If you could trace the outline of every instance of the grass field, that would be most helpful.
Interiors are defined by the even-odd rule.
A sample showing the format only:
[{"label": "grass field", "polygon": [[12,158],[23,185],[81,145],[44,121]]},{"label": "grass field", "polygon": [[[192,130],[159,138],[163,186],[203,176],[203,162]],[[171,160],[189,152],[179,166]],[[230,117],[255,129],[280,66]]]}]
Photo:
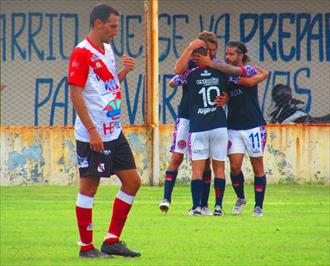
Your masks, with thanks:
[{"label": "grass field", "polygon": [[[224,209],[227,214],[223,217],[187,217],[186,212],[191,206],[190,189],[186,186],[175,186],[171,211],[166,215],[160,214],[158,207],[162,194],[162,187],[143,187],[139,192],[123,233],[122,238],[131,248],[142,252],[142,257],[135,259],[122,258],[85,260],[78,258],[78,247],[75,243],[78,239],[74,209],[77,189],[73,186],[63,186],[1,187],[1,266],[17,265],[21,266],[58,265],[170,265],[321,265],[330,265],[330,186],[310,185],[268,185],[263,217],[251,217],[254,199],[252,186],[246,186],[248,203],[241,217],[233,217],[230,213],[235,198],[231,187],[227,186],[224,201]],[[101,186],[96,197],[94,211],[94,243],[99,247],[108,226],[114,195],[118,192],[118,187]],[[213,191],[209,202],[213,204]]]}]

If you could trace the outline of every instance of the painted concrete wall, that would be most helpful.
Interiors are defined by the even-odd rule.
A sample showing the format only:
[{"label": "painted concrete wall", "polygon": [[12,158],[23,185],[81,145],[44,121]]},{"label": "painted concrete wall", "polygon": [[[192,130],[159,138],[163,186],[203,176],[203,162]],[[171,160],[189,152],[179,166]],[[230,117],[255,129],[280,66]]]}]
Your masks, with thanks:
[{"label": "painted concrete wall", "polygon": [[[78,175],[76,164],[75,141],[72,127],[0,127],[1,139],[1,156],[0,181],[1,185],[59,184],[64,185],[77,183]],[[330,124],[326,125],[274,125],[268,126],[268,138],[265,151],[265,167],[269,183],[287,182],[310,183],[330,183],[329,159],[330,137]],[[156,185],[151,176],[150,154],[150,129],[139,126],[129,126],[124,128],[125,135],[130,143],[135,156],[136,162],[144,184],[151,184]],[[172,140],[172,124],[160,127],[160,170],[163,183],[163,174],[166,168],[170,155],[168,151]],[[189,160],[185,159],[178,176],[178,183],[189,183],[191,171]],[[251,183],[253,179],[253,173],[247,157],[244,161],[243,169],[247,182]],[[106,184],[119,183],[116,177],[101,181]],[[226,174],[228,183],[229,165],[227,161],[226,168]]]}]

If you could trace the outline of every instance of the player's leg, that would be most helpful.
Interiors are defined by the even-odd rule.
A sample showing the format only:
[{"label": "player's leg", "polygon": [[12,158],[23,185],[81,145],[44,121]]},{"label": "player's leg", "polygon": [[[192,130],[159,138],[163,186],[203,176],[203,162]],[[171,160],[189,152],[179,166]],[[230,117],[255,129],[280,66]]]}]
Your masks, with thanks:
[{"label": "player's leg", "polygon": [[203,183],[202,179],[204,170],[205,172],[206,161],[209,156],[209,134],[206,130],[205,132],[196,132],[189,134],[189,154],[192,161],[192,174],[191,187],[192,199],[193,205],[191,209],[188,213],[188,215],[201,215],[201,196],[203,187]]},{"label": "player's leg", "polygon": [[254,183],[255,199],[255,203],[253,215],[259,217],[263,215],[263,204],[265,195],[266,185],[266,176],[264,171],[263,154],[264,149],[266,142],[266,138],[267,134],[264,126],[258,127],[251,130],[248,135],[250,142],[248,152],[254,173]]},{"label": "player's leg", "polygon": [[227,145],[228,143],[227,128],[219,128],[210,131],[210,152],[212,160],[212,166],[214,174],[214,178],[215,200],[215,208],[213,214],[221,217],[224,213],[222,208],[223,198],[224,195],[226,182],[225,177],[225,162],[227,154]]},{"label": "player's leg", "polygon": [[204,159],[200,160],[193,160],[192,163],[192,179],[191,184],[192,204],[193,204],[191,209],[188,213],[188,215],[201,215],[201,200],[203,185],[202,177],[205,167],[206,161],[207,160]]},{"label": "player's leg", "polygon": [[172,145],[170,149],[171,154],[171,158],[165,174],[164,196],[159,206],[160,210],[163,212],[167,212],[170,206],[171,201],[171,197],[178,173],[178,170],[183,160],[184,155],[188,149],[189,119],[177,118],[174,128],[173,133],[173,140]]},{"label": "player's leg", "polygon": [[[92,211],[93,207],[94,195],[96,194],[100,179],[96,168],[99,162],[103,160],[104,157],[102,155],[91,150],[90,149],[89,143],[77,141],[77,156],[80,178],[79,188],[79,192],[77,196],[76,207],[76,215],[80,238],[78,244],[80,247],[80,251],[79,256],[86,258],[93,258],[102,256],[101,252],[96,249],[93,244],[93,234]],[[105,170],[105,167],[102,168]]]},{"label": "player's leg", "polygon": [[164,197],[159,206],[159,207],[162,212],[167,212],[170,206],[172,194],[178,172],[179,167],[181,164],[183,160],[184,154],[176,152],[172,152],[169,164],[165,173],[165,174]]},{"label": "player's leg", "polygon": [[208,206],[209,194],[210,194],[211,178],[210,159],[207,159],[205,169],[203,173],[203,180],[202,178],[203,183],[201,201],[201,211],[202,215],[213,215],[213,213],[209,210]]},{"label": "player's leg", "polygon": [[141,179],[136,167],[132,152],[128,143],[123,134],[121,134],[112,150],[112,156],[114,173],[117,175],[120,180],[122,185],[119,192],[115,198],[109,228],[101,248],[101,251],[110,255],[116,255],[128,257],[136,257],[142,255],[129,249],[128,249],[124,243],[120,241],[120,237],[129,213],[133,204],[136,194],[141,185]]},{"label": "player's leg", "polygon": [[228,136],[229,140],[228,145],[228,155],[230,163],[230,175],[232,186],[236,194],[237,198],[232,210],[232,215],[241,215],[243,208],[246,204],[246,201],[244,191],[244,177],[243,173],[241,169],[245,151],[246,151],[245,143],[240,131],[238,130],[228,130]]}]

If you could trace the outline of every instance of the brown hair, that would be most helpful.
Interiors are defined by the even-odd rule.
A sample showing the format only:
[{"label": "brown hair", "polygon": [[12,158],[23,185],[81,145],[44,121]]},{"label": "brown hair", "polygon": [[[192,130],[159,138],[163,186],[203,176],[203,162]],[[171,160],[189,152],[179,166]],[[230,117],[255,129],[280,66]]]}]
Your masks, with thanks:
[{"label": "brown hair", "polygon": [[227,47],[234,48],[236,48],[236,52],[239,54],[243,54],[243,56],[242,60],[243,64],[245,64],[250,61],[250,57],[247,54],[248,51],[247,48],[244,43],[237,41],[231,41],[227,43]]},{"label": "brown hair", "polygon": [[212,32],[204,31],[202,32],[198,35],[198,39],[203,40],[205,42],[211,43],[216,45],[217,48],[218,45],[217,38],[215,34]]}]

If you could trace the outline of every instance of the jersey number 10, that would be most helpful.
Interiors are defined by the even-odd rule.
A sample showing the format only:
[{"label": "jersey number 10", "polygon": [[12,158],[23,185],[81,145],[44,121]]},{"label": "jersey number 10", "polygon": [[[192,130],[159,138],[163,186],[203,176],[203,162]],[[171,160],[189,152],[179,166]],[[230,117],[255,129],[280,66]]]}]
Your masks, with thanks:
[{"label": "jersey number 10", "polygon": [[220,89],[218,87],[214,86],[211,86],[207,88],[203,87],[202,88],[198,93],[198,94],[202,94],[203,99],[203,103],[204,107],[211,106],[212,106],[216,103],[214,103],[215,99],[211,100],[211,91],[215,90],[216,92],[216,96],[220,96]]}]

